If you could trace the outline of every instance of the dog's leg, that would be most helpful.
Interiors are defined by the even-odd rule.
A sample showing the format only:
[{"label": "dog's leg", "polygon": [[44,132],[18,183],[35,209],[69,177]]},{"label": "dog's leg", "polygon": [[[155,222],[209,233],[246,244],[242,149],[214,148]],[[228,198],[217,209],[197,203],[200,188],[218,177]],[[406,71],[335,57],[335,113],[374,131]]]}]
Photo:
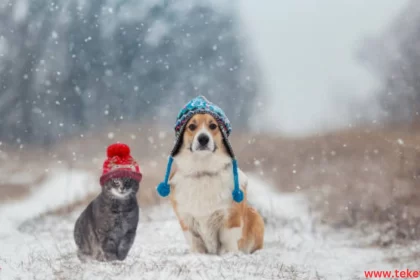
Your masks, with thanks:
[{"label": "dog's leg", "polygon": [[192,235],[191,231],[187,230],[184,230],[183,233],[188,245],[191,246],[192,246]]},{"label": "dog's leg", "polygon": [[215,211],[208,219],[207,217],[200,221],[201,232],[201,236],[206,246],[208,254],[218,254],[220,248],[219,231],[223,224],[224,223],[225,213],[224,211]]},{"label": "dog's leg", "polygon": [[191,240],[191,252],[194,253],[207,254],[208,252],[206,248],[206,246],[203,240],[200,235],[196,232],[190,232]]},{"label": "dog's leg", "polygon": [[207,250],[206,250],[208,254],[217,254],[219,250],[220,246],[220,244],[218,236],[218,230],[216,229],[209,228],[203,233],[202,237],[203,245],[204,243]]},{"label": "dog's leg", "polygon": [[221,248],[220,249],[219,254],[222,254],[230,252],[234,253],[239,251],[239,241],[242,240],[243,230],[244,225],[240,214],[242,210],[242,205],[238,205],[232,209],[227,220],[221,227],[219,232],[219,236],[221,244]]},{"label": "dog's leg", "polygon": [[235,253],[239,251],[238,244],[239,241],[242,237],[242,227],[234,227],[230,228],[226,227],[222,227],[220,230],[219,234],[221,246],[219,252],[219,254],[224,254],[230,252]]},{"label": "dog's leg", "polygon": [[201,236],[200,230],[200,226],[197,220],[193,218],[194,217],[187,215],[189,216],[185,216],[183,220],[180,220],[181,226],[183,230],[184,235],[186,239],[189,243],[191,252],[194,253],[206,254],[207,252],[206,246]]},{"label": "dog's leg", "polygon": [[189,246],[192,246],[192,234],[189,228],[185,222],[180,218],[179,217],[179,222],[185,238]]},{"label": "dog's leg", "polygon": [[220,246],[220,244],[218,236],[219,224],[216,219],[217,215],[213,214],[210,218],[204,217],[200,219],[193,219],[193,225],[190,230],[191,230],[193,243],[193,250],[196,250],[201,253],[213,254],[217,254]]},{"label": "dog's leg", "polygon": [[250,237],[252,238],[248,238],[247,246],[244,246],[244,250],[247,249],[248,253],[252,253],[263,248],[264,240],[264,227],[265,227],[263,218],[262,217],[256,210],[251,207],[248,207],[246,212],[248,223],[248,227],[250,228],[249,233]]}]

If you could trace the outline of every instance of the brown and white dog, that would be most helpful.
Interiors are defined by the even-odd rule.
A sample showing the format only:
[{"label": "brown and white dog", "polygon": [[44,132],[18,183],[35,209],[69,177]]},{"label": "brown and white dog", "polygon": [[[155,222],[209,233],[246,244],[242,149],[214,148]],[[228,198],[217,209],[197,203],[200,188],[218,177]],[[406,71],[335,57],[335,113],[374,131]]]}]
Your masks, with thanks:
[{"label": "brown and white dog", "polygon": [[228,152],[221,129],[213,115],[204,113],[200,113],[192,116],[185,125],[183,132],[179,137],[183,137],[178,152],[174,158],[174,165],[169,176],[170,190],[170,200],[192,252],[199,253],[218,254],[241,251],[245,253],[252,253],[263,247],[264,231],[264,221],[258,212],[247,204],[247,176],[238,168],[240,187],[244,194],[244,198],[239,204],[232,200],[232,192],[234,188],[234,183],[232,171],[232,159]]}]

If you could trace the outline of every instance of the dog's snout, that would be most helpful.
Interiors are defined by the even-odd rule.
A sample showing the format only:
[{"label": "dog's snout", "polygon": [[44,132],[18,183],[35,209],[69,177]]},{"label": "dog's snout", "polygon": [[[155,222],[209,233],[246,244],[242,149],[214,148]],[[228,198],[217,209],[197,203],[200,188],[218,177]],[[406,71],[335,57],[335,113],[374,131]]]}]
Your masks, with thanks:
[{"label": "dog's snout", "polygon": [[201,134],[200,136],[199,134],[198,141],[200,144],[200,145],[204,146],[208,144],[210,139],[209,140],[209,136],[205,134]]}]

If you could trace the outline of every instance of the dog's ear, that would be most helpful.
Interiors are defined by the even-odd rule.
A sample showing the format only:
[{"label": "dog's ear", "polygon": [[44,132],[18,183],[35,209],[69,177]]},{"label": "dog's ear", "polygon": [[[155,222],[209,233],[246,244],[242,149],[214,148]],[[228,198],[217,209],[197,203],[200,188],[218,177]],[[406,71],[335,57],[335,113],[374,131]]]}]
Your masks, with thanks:
[{"label": "dog's ear", "polygon": [[179,150],[183,147],[184,141],[184,134],[186,127],[185,129],[185,125],[181,130],[181,131],[177,139],[174,147],[171,152],[171,156],[174,157],[178,154]]}]

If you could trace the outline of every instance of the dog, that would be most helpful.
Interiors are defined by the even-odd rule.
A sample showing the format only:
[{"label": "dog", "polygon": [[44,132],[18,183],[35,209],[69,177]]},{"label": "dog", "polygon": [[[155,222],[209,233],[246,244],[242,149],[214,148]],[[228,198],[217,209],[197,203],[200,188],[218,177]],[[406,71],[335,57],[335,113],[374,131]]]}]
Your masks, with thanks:
[{"label": "dog", "polygon": [[[169,180],[170,190],[169,198],[173,209],[178,219],[192,253],[215,254],[235,253],[240,251],[244,253],[252,253],[263,248],[264,236],[264,221],[258,212],[247,204],[247,189],[248,181],[246,175],[237,167],[237,173],[238,181],[243,197],[240,202],[234,201],[231,195],[235,188],[234,184],[235,168],[232,159],[233,153],[227,138],[226,128],[231,124],[226,123],[227,118],[221,118],[211,110],[207,111],[201,109],[189,117],[182,127],[173,159],[174,168],[170,170]],[[202,103],[213,104],[203,97],[199,97]],[[217,112],[224,112],[216,107]]]}]

